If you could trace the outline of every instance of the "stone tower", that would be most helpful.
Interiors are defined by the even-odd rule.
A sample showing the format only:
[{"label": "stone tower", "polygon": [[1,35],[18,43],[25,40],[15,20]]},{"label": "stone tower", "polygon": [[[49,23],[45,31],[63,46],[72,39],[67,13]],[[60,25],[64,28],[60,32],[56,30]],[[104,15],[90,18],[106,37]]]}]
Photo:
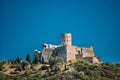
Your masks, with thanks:
[{"label": "stone tower", "polygon": [[63,47],[65,45],[69,46],[67,45],[71,46],[72,44],[72,35],[69,33],[64,33],[66,34],[62,34],[62,43]]}]

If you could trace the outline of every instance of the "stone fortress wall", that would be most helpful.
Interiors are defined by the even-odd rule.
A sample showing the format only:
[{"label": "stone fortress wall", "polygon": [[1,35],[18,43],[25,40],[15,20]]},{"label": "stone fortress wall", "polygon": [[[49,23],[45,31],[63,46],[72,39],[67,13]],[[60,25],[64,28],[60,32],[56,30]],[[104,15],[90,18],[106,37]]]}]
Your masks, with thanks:
[{"label": "stone fortress wall", "polygon": [[45,62],[49,62],[48,61],[51,56],[56,57],[54,56],[58,56],[62,58],[63,58],[64,61],[69,62],[76,61],[78,59],[83,59],[88,61],[92,63],[99,63],[100,61],[100,59],[99,58],[94,56],[94,50],[92,46],[86,48],[82,48],[75,46],[72,45],[72,35],[69,33],[64,33],[66,34],[62,34],[61,38],[62,37],[61,45],[57,46],[58,45],[50,45],[52,44],[48,45],[49,44],[43,44],[42,47],[42,54],[41,58],[43,58]]}]

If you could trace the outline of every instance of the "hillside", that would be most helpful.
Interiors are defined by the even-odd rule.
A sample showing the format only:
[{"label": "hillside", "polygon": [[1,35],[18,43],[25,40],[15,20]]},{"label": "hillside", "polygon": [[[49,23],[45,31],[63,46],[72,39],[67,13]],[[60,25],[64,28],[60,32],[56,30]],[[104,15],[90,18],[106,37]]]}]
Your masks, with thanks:
[{"label": "hillside", "polygon": [[31,64],[31,65],[27,63],[24,63],[29,65],[21,66],[24,68],[20,68],[21,64],[15,63],[17,64],[11,64],[5,63],[1,65],[3,66],[0,66],[0,80],[120,80],[120,63],[112,64],[108,62],[104,63],[96,64],[92,64],[88,62],[81,60],[76,61],[78,62],[66,63],[59,59],[55,59],[57,60],[51,60],[49,64],[39,64],[41,63],[35,64]]}]

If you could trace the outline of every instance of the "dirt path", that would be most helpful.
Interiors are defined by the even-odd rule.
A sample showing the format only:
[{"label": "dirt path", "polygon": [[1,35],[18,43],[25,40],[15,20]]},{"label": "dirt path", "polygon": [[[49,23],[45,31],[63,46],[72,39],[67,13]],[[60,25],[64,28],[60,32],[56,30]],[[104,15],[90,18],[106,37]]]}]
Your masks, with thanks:
[{"label": "dirt path", "polygon": [[8,68],[10,69],[6,69],[8,70],[3,73],[8,74],[9,74],[15,70],[17,68]]}]

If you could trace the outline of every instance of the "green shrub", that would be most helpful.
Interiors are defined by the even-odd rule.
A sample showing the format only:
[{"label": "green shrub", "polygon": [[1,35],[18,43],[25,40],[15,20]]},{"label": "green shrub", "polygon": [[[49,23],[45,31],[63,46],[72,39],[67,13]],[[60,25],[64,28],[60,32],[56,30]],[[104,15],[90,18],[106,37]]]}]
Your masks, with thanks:
[{"label": "green shrub", "polygon": [[64,62],[62,58],[55,56],[57,57],[50,57],[49,61],[49,65],[52,66],[56,64],[60,64],[59,63],[63,64],[63,62]]},{"label": "green shrub", "polygon": [[60,71],[61,69],[62,68],[58,65],[55,65],[51,67],[51,71],[56,72]]},{"label": "green shrub", "polygon": [[42,65],[40,69],[43,70],[47,70],[48,68],[48,66],[47,65],[43,65],[43,67]]}]

